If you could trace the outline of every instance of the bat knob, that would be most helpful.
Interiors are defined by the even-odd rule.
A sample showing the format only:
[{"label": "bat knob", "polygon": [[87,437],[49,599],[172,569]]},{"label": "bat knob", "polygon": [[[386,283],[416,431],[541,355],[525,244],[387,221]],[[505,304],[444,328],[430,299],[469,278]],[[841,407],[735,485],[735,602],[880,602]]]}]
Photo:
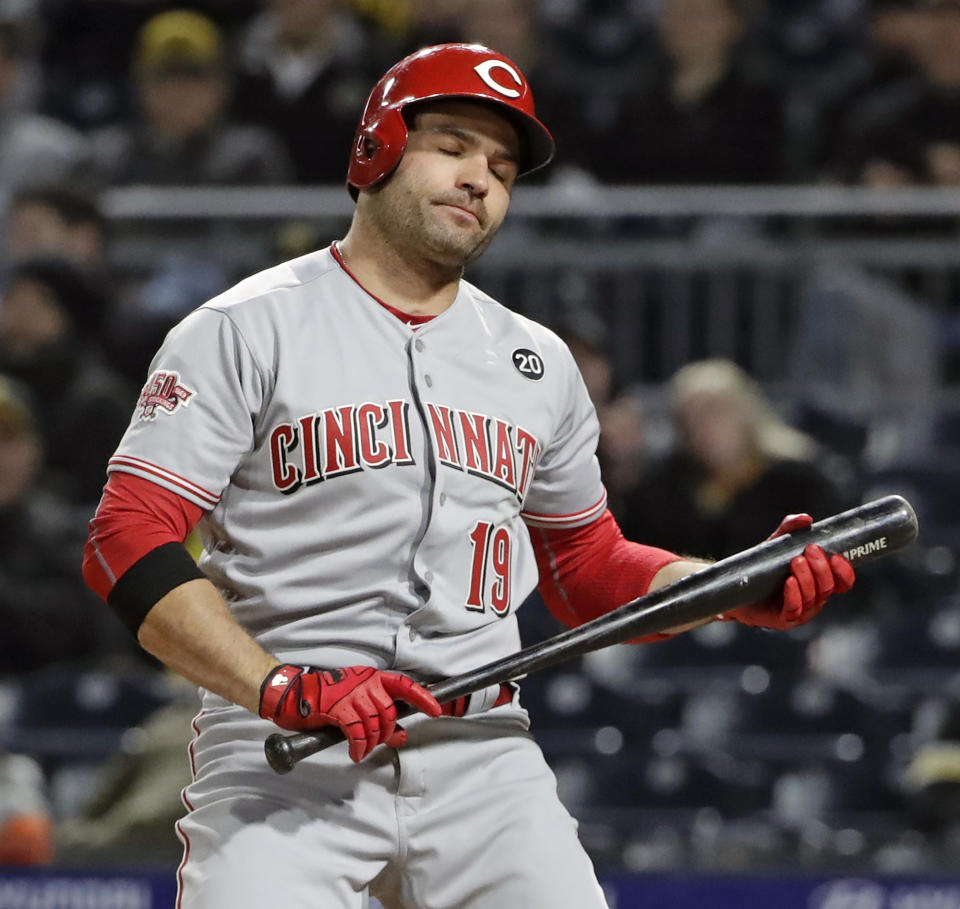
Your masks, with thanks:
[{"label": "bat knob", "polygon": [[270,767],[279,774],[284,774],[290,772],[296,764],[296,759],[292,745],[288,738],[278,733],[269,735],[265,742],[264,748],[267,761]]}]

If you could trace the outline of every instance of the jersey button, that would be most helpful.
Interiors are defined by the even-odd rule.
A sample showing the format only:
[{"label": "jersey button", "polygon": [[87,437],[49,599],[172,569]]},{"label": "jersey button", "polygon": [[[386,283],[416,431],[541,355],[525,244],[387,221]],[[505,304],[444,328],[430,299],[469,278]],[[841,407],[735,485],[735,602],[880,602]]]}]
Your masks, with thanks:
[{"label": "jersey button", "polygon": [[414,628],[410,628],[408,635],[410,641],[414,641],[417,637],[417,633]]},{"label": "jersey button", "polygon": [[424,574],[425,579],[428,583],[433,581],[434,577],[432,571],[428,571]]},{"label": "jersey button", "polygon": [[442,507],[445,504],[446,500],[446,494],[442,492],[441,492],[439,496],[439,502]]},{"label": "jersey button", "polygon": [[418,352],[422,352],[425,346],[424,342],[420,339],[415,340],[415,347]]},{"label": "jersey button", "polygon": [[433,382],[431,377],[428,373],[424,377],[425,382],[428,387],[432,387]]}]

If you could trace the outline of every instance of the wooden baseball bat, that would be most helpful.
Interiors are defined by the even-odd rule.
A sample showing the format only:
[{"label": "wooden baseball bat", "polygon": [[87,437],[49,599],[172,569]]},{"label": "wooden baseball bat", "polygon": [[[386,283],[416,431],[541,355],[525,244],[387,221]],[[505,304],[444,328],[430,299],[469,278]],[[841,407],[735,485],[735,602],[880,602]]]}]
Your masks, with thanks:
[{"label": "wooden baseball bat", "polygon": [[[821,546],[828,555],[841,553],[856,565],[880,558],[909,545],[918,535],[918,521],[912,506],[902,497],[892,494],[815,523],[810,528],[767,541],[722,560],[579,627],[557,635],[474,670],[425,686],[442,703],[528,674],[617,643],[699,621],[767,597],[780,588],[789,574],[789,562],[811,543]],[[285,735],[276,733],[268,737],[264,745],[268,763],[278,774],[290,771],[298,761],[345,739],[339,727],[329,726],[313,731]],[[398,715],[405,716],[413,712],[409,705],[398,703]]]}]

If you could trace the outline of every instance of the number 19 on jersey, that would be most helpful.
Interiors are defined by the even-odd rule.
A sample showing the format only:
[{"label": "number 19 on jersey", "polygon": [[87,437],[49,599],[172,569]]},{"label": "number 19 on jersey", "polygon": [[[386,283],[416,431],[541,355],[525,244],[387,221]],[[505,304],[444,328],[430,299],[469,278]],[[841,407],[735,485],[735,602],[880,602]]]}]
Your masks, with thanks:
[{"label": "number 19 on jersey", "polygon": [[472,547],[472,565],[468,597],[466,601],[466,609],[483,613],[488,605],[497,616],[505,616],[509,611],[510,593],[511,539],[509,531],[504,527],[494,528],[490,522],[479,521],[469,535]]}]

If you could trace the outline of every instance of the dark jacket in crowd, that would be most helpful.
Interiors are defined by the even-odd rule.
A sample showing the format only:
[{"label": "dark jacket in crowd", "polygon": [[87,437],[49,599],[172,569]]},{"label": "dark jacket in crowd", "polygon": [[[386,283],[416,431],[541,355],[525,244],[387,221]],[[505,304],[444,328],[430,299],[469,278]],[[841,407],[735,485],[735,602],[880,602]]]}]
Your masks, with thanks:
[{"label": "dark jacket in crowd", "polygon": [[182,142],[164,141],[142,127],[106,127],[92,134],[94,166],[98,177],[104,184],[114,185],[133,184],[184,185],[208,184],[215,185],[251,185],[284,183],[290,178],[290,165],[284,148],[272,134],[255,126],[226,124]]},{"label": "dark jacket in crowd", "polygon": [[600,179],[611,183],[632,182],[662,184],[762,183],[778,181],[782,175],[783,113],[781,99],[773,88],[757,83],[734,67],[699,103],[682,107],[672,98],[669,71],[664,65],[648,84],[623,98],[617,119],[598,135],[589,148],[581,145],[577,152],[586,156],[582,163]]},{"label": "dark jacket in crowd", "polygon": [[649,473],[627,500],[620,521],[625,536],[629,539],[696,557],[719,559],[756,545],[770,535],[788,513],[808,512],[816,519],[827,517],[848,506],[837,489],[815,463],[798,460],[772,461],[755,483],[737,493],[723,509],[715,513],[702,511],[696,501],[696,490],[703,475],[689,458],[674,454],[650,468]]},{"label": "dark jacket in crowd", "polygon": [[22,381],[33,400],[39,432],[43,442],[47,475],[57,492],[74,505],[95,507],[106,479],[105,467],[129,422],[137,391],[107,365],[97,343],[109,303],[105,291],[84,271],[64,260],[38,257],[16,264],[8,277],[8,285],[23,278],[43,285],[69,318],[61,336],[29,354],[8,351],[0,337],[0,371]]},{"label": "dark jacket in crowd", "polygon": [[0,628],[0,676],[30,672],[60,661],[83,661],[110,652],[133,652],[133,641],[110,611],[86,589],[77,570],[83,543],[82,529],[84,525],[62,501],[48,494],[33,494],[28,501],[0,510]]},{"label": "dark jacket in crowd", "polygon": [[900,85],[874,97],[851,114],[850,134],[845,152],[851,177],[856,178],[861,167],[871,159],[883,160],[906,169],[919,183],[928,182],[929,176],[926,159],[927,150],[936,143],[960,144],[960,89],[954,92],[937,90],[918,79]]}]

